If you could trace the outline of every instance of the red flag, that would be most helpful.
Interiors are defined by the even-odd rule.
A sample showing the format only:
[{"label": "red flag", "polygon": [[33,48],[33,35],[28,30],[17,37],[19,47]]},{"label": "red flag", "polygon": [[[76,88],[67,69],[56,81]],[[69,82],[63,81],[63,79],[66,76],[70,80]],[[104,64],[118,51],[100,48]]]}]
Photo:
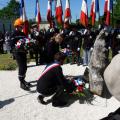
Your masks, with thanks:
[{"label": "red flag", "polygon": [[104,10],[104,14],[106,14],[107,13],[108,1],[109,0],[105,0]]},{"label": "red flag", "polygon": [[24,32],[26,36],[28,36],[28,32],[29,26],[28,20],[26,14],[24,2],[24,0],[21,0],[21,5],[20,14],[20,18],[24,23],[23,32]]},{"label": "red flag", "polygon": [[38,29],[41,21],[40,9],[39,0],[36,0],[36,4],[35,15],[36,21],[38,24]]},{"label": "red flag", "polygon": [[92,24],[93,26],[95,24],[96,12],[95,6],[96,8],[95,4],[95,0],[92,0],[91,7],[90,15],[92,19]]},{"label": "red flag", "polygon": [[64,28],[68,28],[69,27],[69,23],[71,18],[71,13],[69,0],[66,0],[65,12],[64,19]]},{"label": "red flag", "polygon": [[56,9],[56,19],[58,23],[58,24],[62,24],[63,23],[62,18],[63,13],[62,9],[62,5],[61,0],[57,0]]},{"label": "red flag", "polygon": [[109,0],[107,2],[107,8],[106,21],[106,25],[110,25],[110,13],[112,8],[111,4],[112,6],[111,2],[113,1]]},{"label": "red flag", "polygon": [[51,24],[52,20],[52,16],[51,5],[51,0],[48,0],[48,4],[47,15],[47,19],[50,24]]},{"label": "red flag", "polygon": [[87,2],[88,1],[84,0],[82,2],[81,12],[80,19],[81,24],[86,27],[87,25],[88,27],[88,13]]},{"label": "red flag", "polygon": [[66,22],[70,20],[71,18],[71,12],[70,7],[69,0],[66,0],[65,15],[65,21],[63,22]]}]

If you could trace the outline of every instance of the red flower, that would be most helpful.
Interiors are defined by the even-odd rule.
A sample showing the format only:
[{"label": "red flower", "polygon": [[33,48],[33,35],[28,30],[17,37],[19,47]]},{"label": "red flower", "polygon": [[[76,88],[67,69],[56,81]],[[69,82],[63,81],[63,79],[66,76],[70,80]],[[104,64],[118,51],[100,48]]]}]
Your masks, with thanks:
[{"label": "red flower", "polygon": [[83,92],[83,85],[79,85],[77,88],[79,92]]}]

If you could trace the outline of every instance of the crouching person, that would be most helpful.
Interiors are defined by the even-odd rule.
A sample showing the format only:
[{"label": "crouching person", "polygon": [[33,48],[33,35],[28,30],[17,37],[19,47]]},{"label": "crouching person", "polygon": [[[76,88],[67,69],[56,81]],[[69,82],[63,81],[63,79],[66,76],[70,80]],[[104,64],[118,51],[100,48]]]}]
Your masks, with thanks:
[{"label": "crouching person", "polygon": [[74,91],[75,87],[73,83],[71,81],[66,79],[63,74],[61,66],[63,63],[66,57],[64,53],[60,52],[59,52],[55,54],[54,61],[55,59],[54,63],[50,64],[51,65],[46,66],[45,70],[44,70],[39,79],[37,85],[37,91],[41,94],[38,97],[39,102],[43,104],[47,104],[48,103],[43,100],[45,96],[46,97],[53,95],[52,99],[51,97],[52,103],[52,105],[55,106],[63,106],[67,104],[67,102],[62,99],[61,100],[62,93],[63,95],[65,91],[68,93],[72,93]]}]

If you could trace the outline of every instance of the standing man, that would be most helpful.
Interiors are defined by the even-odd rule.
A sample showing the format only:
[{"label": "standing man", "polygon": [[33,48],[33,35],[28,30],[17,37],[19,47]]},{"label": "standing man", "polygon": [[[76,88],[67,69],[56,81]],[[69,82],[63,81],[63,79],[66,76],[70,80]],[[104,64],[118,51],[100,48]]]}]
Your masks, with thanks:
[{"label": "standing man", "polygon": [[11,44],[12,50],[18,65],[18,76],[20,83],[20,87],[25,90],[30,90],[30,83],[26,82],[25,79],[27,68],[27,52],[25,48],[26,41],[26,37],[24,33],[22,31],[23,25],[23,21],[20,19],[16,19],[14,23],[15,30],[11,36],[11,42],[12,40]]}]

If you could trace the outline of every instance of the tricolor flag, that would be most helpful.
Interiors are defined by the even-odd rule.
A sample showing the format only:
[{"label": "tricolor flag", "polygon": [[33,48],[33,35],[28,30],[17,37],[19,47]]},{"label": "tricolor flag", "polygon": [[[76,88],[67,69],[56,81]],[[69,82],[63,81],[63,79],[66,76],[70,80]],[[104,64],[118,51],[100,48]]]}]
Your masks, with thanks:
[{"label": "tricolor flag", "polygon": [[35,15],[36,21],[38,24],[38,29],[41,21],[40,9],[39,0],[36,0]]},{"label": "tricolor flag", "polygon": [[99,0],[97,0],[95,1],[96,5],[96,13],[98,13],[98,17],[100,17],[99,6]]},{"label": "tricolor flag", "polygon": [[64,19],[64,28],[68,28],[69,27],[69,23],[71,19],[71,15],[70,4],[69,0],[66,0],[65,12]]},{"label": "tricolor flag", "polygon": [[65,16],[64,22],[70,21],[71,17],[71,15],[70,4],[69,0],[66,0],[65,13],[64,18]]},{"label": "tricolor flag", "polygon": [[109,0],[105,0],[104,10],[104,14],[106,14],[107,13],[108,1]]},{"label": "tricolor flag", "polygon": [[52,15],[51,4],[51,0],[48,0],[48,4],[47,15],[47,19],[50,24],[51,24],[52,20]]},{"label": "tricolor flag", "polygon": [[94,8],[96,8],[95,4],[96,6],[95,1],[96,0],[92,0],[91,7],[90,15],[92,19],[92,25],[96,24],[95,23],[96,13],[96,9]]},{"label": "tricolor flag", "polygon": [[62,24],[63,23],[62,18],[63,13],[62,9],[62,5],[61,0],[57,0],[56,7],[56,19],[58,24]]},{"label": "tricolor flag", "polygon": [[90,15],[92,19],[92,25],[96,24],[95,23],[96,16],[98,13],[98,20],[100,15],[99,14],[99,0],[92,0],[91,7]]},{"label": "tricolor flag", "polygon": [[24,0],[21,0],[20,13],[20,18],[24,23],[23,32],[24,32],[27,37],[28,35],[28,30],[29,26],[28,21],[26,14],[24,2]]},{"label": "tricolor flag", "polygon": [[105,21],[106,25],[110,25],[110,14],[112,10],[112,0],[107,0],[107,8],[106,19],[106,23]]},{"label": "tricolor flag", "polygon": [[80,22],[83,26],[87,27],[85,26],[88,26],[88,11],[87,4],[87,0],[83,0],[82,2],[81,13],[80,18]]}]

